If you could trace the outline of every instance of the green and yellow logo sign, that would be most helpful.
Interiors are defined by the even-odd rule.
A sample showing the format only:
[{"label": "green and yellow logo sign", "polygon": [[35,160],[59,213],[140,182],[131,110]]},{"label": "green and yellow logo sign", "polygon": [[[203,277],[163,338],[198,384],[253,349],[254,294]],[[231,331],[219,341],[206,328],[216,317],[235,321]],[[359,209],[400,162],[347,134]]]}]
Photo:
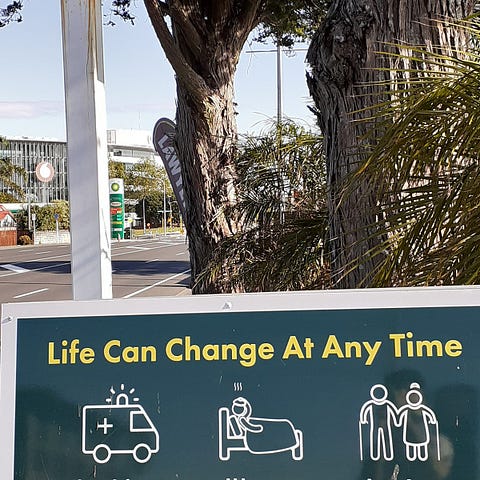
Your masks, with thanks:
[{"label": "green and yellow logo sign", "polygon": [[110,179],[110,208],[111,230],[111,239],[124,239],[124,222],[125,218],[124,199],[124,188],[123,179],[117,178]]}]

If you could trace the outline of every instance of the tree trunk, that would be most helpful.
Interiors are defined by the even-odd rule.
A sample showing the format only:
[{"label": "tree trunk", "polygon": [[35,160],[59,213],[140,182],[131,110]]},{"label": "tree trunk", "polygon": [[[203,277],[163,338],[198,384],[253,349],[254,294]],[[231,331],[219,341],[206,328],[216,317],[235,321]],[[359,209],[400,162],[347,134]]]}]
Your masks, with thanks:
[{"label": "tree trunk", "polygon": [[[154,0],[144,0],[155,31],[168,59],[176,73],[177,89],[176,144],[182,169],[184,191],[187,214],[185,219],[190,251],[192,284],[194,293],[213,293],[222,291],[222,284],[203,281],[201,288],[195,284],[197,278],[207,265],[220,240],[236,233],[238,226],[235,217],[231,215],[230,207],[235,203],[235,191],[236,175],[234,161],[236,153],[237,135],[234,106],[234,76],[241,51],[249,34],[259,21],[260,0],[223,0],[209,1],[187,0],[171,0],[165,3]],[[164,18],[167,14],[171,20],[171,28],[167,26]]]},{"label": "tree trunk", "polygon": [[[372,123],[360,120],[370,117],[384,94],[386,88],[372,83],[392,79],[392,69],[404,66],[421,68],[420,64],[408,65],[399,57],[380,55],[379,51],[387,52],[408,53],[408,44],[450,51],[464,44],[454,28],[447,28],[436,20],[460,19],[472,12],[473,2],[469,0],[334,0],[324,22],[312,41],[307,57],[311,70],[306,80],[315,103],[318,122],[324,136],[327,161],[327,180],[329,188],[329,198],[331,259],[334,284],[340,288],[355,288],[359,286],[368,286],[368,280],[380,260],[380,256],[367,255],[376,249],[382,240],[375,234],[382,219],[378,210],[376,191],[380,186],[371,185],[366,177],[356,182],[354,190],[344,191],[343,186],[345,181],[367,157]],[[406,44],[401,52],[391,44]]]},{"label": "tree trunk", "polygon": [[[189,247],[193,281],[205,268],[219,242],[237,231],[236,219],[229,210],[235,204],[235,189],[236,175],[234,163],[237,135],[233,101],[233,77],[228,84],[206,96],[200,107],[206,111],[199,111],[199,104],[192,100],[187,90],[181,85],[177,85],[178,102],[177,107],[177,123],[176,146],[181,160],[187,215],[185,222],[189,240]],[[221,285],[202,282],[202,293],[213,293],[223,290]],[[200,293],[197,288],[194,284],[194,293]]]}]

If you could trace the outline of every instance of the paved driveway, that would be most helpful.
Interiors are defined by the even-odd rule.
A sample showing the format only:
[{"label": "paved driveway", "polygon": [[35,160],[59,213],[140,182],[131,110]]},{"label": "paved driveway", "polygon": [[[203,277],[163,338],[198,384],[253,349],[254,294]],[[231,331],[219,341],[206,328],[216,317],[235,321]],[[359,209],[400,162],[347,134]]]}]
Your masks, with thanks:
[{"label": "paved driveway", "polygon": [[[172,296],[189,294],[190,267],[189,263],[188,248],[184,236],[176,235],[168,235],[142,240],[129,240],[112,243],[113,298],[123,298],[157,296]],[[0,303],[58,300],[72,300],[70,265],[70,245],[38,245],[36,246],[8,247],[0,248]]]}]

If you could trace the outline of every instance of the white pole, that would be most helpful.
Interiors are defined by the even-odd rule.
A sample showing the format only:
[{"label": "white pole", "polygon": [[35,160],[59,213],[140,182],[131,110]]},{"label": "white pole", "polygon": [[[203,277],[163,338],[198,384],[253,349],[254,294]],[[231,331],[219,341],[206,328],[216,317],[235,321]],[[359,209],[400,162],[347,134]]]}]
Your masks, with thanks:
[{"label": "white pole", "polygon": [[34,213],[32,214],[33,230],[33,242],[35,246],[36,236],[36,214]]},{"label": "white pole", "polygon": [[72,283],[74,300],[84,300],[112,298],[112,280],[108,171],[106,133],[106,109],[105,100],[101,0],[61,0],[66,114],[71,228]]},{"label": "white pole", "polygon": [[[280,44],[280,40],[277,38],[277,47],[276,51],[277,57],[277,137],[278,157],[278,161],[280,161],[280,151],[282,140],[281,124],[283,120],[282,93],[282,48]],[[285,219],[285,204],[284,193],[283,189],[281,193],[280,204],[280,223],[283,224]],[[280,164],[279,166],[279,174],[280,172]]]},{"label": "white pole", "polygon": [[143,233],[146,234],[146,221],[145,204],[145,198],[142,199],[143,211]]},{"label": "white pole", "polygon": [[164,232],[164,236],[168,235],[167,234],[166,217],[167,219],[166,210],[166,188],[165,181],[163,181],[163,218]]},{"label": "white pole", "polygon": [[282,99],[282,48],[279,42],[277,44],[277,103],[277,124],[281,124],[283,116]]},{"label": "white pole", "polygon": [[27,187],[28,203],[28,230],[31,230],[31,200],[30,191],[29,187]]}]

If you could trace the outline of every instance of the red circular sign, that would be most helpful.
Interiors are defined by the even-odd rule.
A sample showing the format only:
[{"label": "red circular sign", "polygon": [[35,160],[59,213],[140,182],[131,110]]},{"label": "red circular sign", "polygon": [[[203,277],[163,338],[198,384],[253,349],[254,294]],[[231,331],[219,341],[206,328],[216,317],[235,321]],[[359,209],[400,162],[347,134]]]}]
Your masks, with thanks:
[{"label": "red circular sign", "polygon": [[40,162],[36,167],[36,175],[39,181],[43,182],[47,182],[51,181],[55,173],[55,171],[53,167],[50,163],[46,162]]}]

